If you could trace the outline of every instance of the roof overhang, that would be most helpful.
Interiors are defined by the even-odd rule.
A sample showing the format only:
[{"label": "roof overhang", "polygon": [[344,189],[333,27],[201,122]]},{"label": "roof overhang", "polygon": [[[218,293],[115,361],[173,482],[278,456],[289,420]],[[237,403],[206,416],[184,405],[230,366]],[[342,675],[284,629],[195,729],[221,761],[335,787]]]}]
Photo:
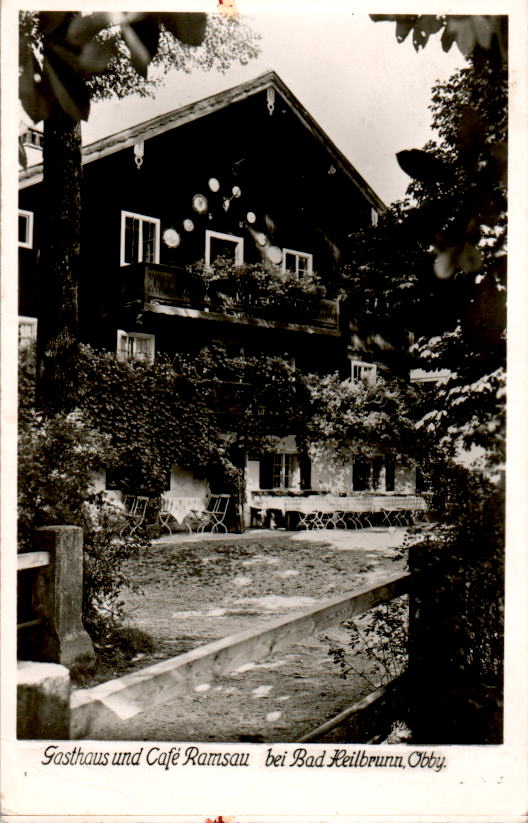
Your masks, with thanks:
[{"label": "roof overhang", "polygon": [[[268,89],[272,88],[280,95],[289,108],[304,126],[328,152],[335,167],[361,191],[376,211],[383,212],[387,207],[369,185],[274,71],[269,71],[251,80],[193,103],[143,122],[94,142],[82,148],[82,165],[130,147],[141,141],[151,139],[172,129],[199,119]],[[25,188],[43,182],[43,164],[38,164],[20,172],[19,179],[19,188]]]}]

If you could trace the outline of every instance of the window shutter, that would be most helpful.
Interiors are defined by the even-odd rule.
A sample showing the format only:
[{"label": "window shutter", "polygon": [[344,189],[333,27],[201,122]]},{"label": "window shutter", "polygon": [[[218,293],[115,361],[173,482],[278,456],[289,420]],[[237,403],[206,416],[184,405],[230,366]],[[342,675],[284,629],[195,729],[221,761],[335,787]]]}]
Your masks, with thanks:
[{"label": "window shutter", "polygon": [[273,488],[273,455],[271,454],[261,456],[260,460],[259,481],[259,485],[260,489],[269,489]]},{"label": "window shutter", "polygon": [[390,458],[386,458],[385,471],[386,471],[385,478],[385,485],[386,491],[394,491],[395,485],[395,463],[394,459]]},{"label": "window shutter", "polygon": [[372,463],[360,460],[354,460],[352,470],[353,491],[365,491],[369,489],[370,483],[371,464]]},{"label": "window shutter", "polygon": [[300,480],[300,484],[301,490],[307,490],[311,489],[311,461],[308,455],[301,453],[299,456]]}]

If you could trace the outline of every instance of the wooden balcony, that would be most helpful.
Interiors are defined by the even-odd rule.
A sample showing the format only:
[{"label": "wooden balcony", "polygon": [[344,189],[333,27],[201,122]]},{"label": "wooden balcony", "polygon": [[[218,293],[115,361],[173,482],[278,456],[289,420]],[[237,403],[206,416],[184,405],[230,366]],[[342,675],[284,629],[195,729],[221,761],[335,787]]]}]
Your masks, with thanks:
[{"label": "wooden balcony", "polygon": [[251,293],[251,290],[235,292],[230,281],[219,280],[207,283],[183,269],[159,264],[144,263],[122,268],[122,305],[140,304],[143,311],[176,316],[197,317],[203,319],[288,329],[335,336],[339,335],[339,302],[335,300],[320,299],[310,294],[278,297],[273,295]]}]

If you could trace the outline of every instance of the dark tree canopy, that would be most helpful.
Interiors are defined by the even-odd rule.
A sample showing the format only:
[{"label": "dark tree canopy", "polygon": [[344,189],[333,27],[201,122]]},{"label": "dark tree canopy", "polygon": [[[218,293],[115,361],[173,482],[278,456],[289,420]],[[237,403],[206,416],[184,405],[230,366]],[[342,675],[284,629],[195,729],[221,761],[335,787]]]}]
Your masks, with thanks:
[{"label": "dark tree canopy", "polygon": [[189,72],[194,69],[225,71],[235,60],[244,65],[258,55],[258,36],[239,17],[222,14],[206,15],[202,13],[135,13],[101,12],[84,15],[79,12],[25,12],[20,13],[20,97],[26,111],[35,123],[50,115],[56,102],[73,120],[88,119],[91,98],[124,97],[132,93],[141,96],[152,95],[166,73],[173,69]]}]

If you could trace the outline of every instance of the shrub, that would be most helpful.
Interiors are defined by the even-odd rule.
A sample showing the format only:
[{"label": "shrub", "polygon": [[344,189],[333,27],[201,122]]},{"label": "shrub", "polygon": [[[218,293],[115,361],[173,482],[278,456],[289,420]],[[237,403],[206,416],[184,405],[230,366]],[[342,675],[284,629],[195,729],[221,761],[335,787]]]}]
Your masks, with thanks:
[{"label": "shrub", "polygon": [[122,511],[105,500],[104,495],[95,493],[92,477],[113,457],[108,437],[90,427],[81,412],[61,413],[48,417],[27,409],[19,421],[18,503],[18,540],[20,548],[30,548],[33,529],[46,525],[75,525],[83,528],[84,558],[83,616],[87,630],[95,637],[101,636],[121,616],[120,590],[131,583],[124,570],[124,562],[129,555],[145,545],[145,540],[140,535],[121,539],[120,532],[126,522]]},{"label": "shrub", "polygon": [[[366,681],[373,690],[384,684],[389,682],[406,671],[408,661],[407,644],[408,620],[408,597],[400,597],[378,607],[355,619],[347,621],[342,625],[350,632],[346,648],[333,642],[328,638],[324,638],[329,646],[328,653],[339,668],[339,676],[344,679],[352,672]],[[372,671],[367,675],[361,662],[365,656],[372,665]]]}]

